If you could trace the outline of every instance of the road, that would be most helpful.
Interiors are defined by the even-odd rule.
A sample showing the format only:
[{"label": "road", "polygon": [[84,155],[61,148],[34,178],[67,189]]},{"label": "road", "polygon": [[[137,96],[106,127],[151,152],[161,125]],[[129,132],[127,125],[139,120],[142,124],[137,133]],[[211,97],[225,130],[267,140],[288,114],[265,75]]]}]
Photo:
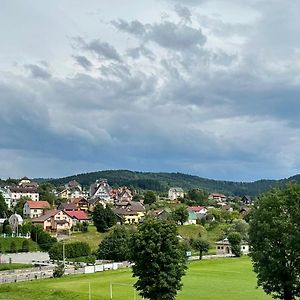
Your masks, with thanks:
[{"label": "road", "polygon": [[44,252],[30,252],[26,253],[19,253],[3,254],[1,255],[0,253],[0,263],[9,263],[9,259],[11,258],[11,262],[14,263],[18,263],[31,264],[33,260],[34,261],[47,261],[49,260],[49,256],[48,253]]}]

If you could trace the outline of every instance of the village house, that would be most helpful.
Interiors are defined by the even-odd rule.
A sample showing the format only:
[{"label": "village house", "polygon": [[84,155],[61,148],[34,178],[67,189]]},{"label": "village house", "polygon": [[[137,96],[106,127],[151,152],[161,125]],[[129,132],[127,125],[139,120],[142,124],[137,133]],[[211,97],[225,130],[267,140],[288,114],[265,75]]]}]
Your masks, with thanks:
[{"label": "village house", "polygon": [[128,202],[123,204],[119,203],[112,209],[113,211],[116,215],[118,219],[118,223],[121,224],[136,224],[140,222],[145,216],[145,209],[143,205],[139,202],[135,202],[131,201],[133,202]]},{"label": "village house", "polygon": [[78,210],[76,211],[64,211],[66,214],[72,218],[73,226],[74,226],[78,223],[89,222],[90,220],[87,214],[83,211]]},{"label": "village house", "polygon": [[38,185],[34,182],[28,182],[26,179],[26,182],[22,181],[23,183],[16,186],[10,186],[8,189],[8,193],[11,199],[11,206],[14,207],[17,203],[20,198],[25,197],[29,198],[33,201],[39,201]]},{"label": "village house", "polygon": [[169,200],[173,201],[179,198],[183,198],[184,196],[184,192],[182,188],[178,187],[174,187],[170,188],[168,192],[168,196]]},{"label": "village house", "polygon": [[1,193],[3,197],[8,208],[10,209],[12,206],[12,201],[11,196],[8,191],[7,188],[0,188],[0,195]]},{"label": "village house", "polygon": [[208,198],[209,200],[213,200],[217,202],[215,203],[221,204],[226,202],[227,198],[224,194],[214,193],[210,194],[209,194]]},{"label": "village house", "polygon": [[187,208],[188,214],[188,220],[183,224],[186,225],[193,224],[197,224],[197,220],[199,220],[205,217],[207,213],[207,208],[206,208],[203,206],[192,206]]},{"label": "village house", "polygon": [[71,203],[75,205],[76,205],[77,209],[80,210],[84,211],[88,211],[89,207],[89,200],[88,202],[87,198],[83,197],[80,197],[76,198],[71,198],[69,201],[69,203]]},{"label": "village house", "polygon": [[[219,241],[218,241],[214,244],[216,244],[216,254],[219,255],[232,254],[231,246],[227,238],[224,239]],[[241,247],[241,253],[247,255],[249,252],[249,246],[247,242],[243,241],[242,240]]]},{"label": "village house", "polygon": [[63,199],[67,199],[83,197],[83,190],[81,185],[75,180],[68,182],[64,187],[64,189],[60,192],[58,193],[58,197]]},{"label": "village house", "polygon": [[56,234],[62,233],[69,234],[70,230],[73,225],[73,221],[71,217],[65,212],[61,210],[56,210],[46,211],[45,214],[37,218],[33,219],[32,220],[32,224],[35,225],[41,225],[45,231],[54,232],[58,233]]},{"label": "village house", "polygon": [[111,199],[110,193],[112,189],[108,183],[106,179],[100,179],[95,182],[96,183],[91,184],[90,189],[90,197],[91,199],[98,198],[108,201]]},{"label": "village house", "polygon": [[78,209],[77,205],[73,203],[65,202],[66,203],[62,203],[58,206],[58,210],[69,211],[77,211]]},{"label": "village house", "polygon": [[253,202],[252,198],[250,196],[246,195],[242,197],[241,201],[243,205],[251,205]]},{"label": "village house", "polygon": [[117,190],[116,198],[115,198],[117,202],[128,202],[132,201],[133,196],[132,195],[131,191],[126,187],[122,187]]},{"label": "village house", "polygon": [[23,216],[26,218],[37,218],[44,214],[45,211],[51,208],[48,202],[46,201],[26,201],[23,208]]}]

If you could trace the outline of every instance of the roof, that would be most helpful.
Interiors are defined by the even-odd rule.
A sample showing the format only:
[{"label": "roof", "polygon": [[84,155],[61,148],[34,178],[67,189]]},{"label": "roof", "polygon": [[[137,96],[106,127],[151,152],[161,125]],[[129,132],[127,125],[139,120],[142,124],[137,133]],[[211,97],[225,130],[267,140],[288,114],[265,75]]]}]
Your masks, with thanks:
[{"label": "roof", "polygon": [[70,203],[77,204],[81,202],[85,202],[88,203],[88,200],[86,198],[82,197],[78,197],[76,198],[72,198],[70,199]]},{"label": "roof", "polygon": [[65,185],[67,186],[73,188],[71,187],[76,187],[80,185],[76,180],[73,180],[69,182]]},{"label": "roof", "polygon": [[[225,238],[225,239],[215,242],[216,245],[230,245],[229,240],[228,242],[228,238]],[[248,242],[245,241],[241,241],[241,245],[248,245]]]},{"label": "roof", "polygon": [[32,219],[32,222],[35,223],[39,223],[43,222],[52,217],[56,215],[60,210],[54,209],[55,210],[51,210],[44,212],[46,213],[37,218]]},{"label": "roof", "polygon": [[37,187],[35,186],[13,186],[8,189],[12,192],[19,193],[37,193]]},{"label": "roof", "polygon": [[169,192],[184,192],[182,188],[178,187],[173,187],[169,189]]},{"label": "roof", "polygon": [[187,210],[191,212],[199,212],[203,209],[205,209],[205,207],[203,206],[190,206],[192,207],[188,207]]},{"label": "roof", "polygon": [[79,220],[87,220],[89,219],[86,213],[82,211],[65,211],[65,213],[71,217],[76,219]]},{"label": "roof", "polygon": [[144,207],[140,202],[136,202],[132,201],[129,205],[126,206],[126,208],[113,208],[114,213],[120,215],[135,215],[140,212],[145,212],[145,208]]},{"label": "roof", "polygon": [[223,194],[215,193],[213,193],[208,196],[217,197],[225,198],[227,197]]},{"label": "roof", "polygon": [[61,203],[58,208],[60,210],[77,210],[77,206],[73,203]]},{"label": "roof", "polygon": [[46,201],[28,201],[25,203],[27,203],[30,209],[37,209],[50,208],[50,204]]}]

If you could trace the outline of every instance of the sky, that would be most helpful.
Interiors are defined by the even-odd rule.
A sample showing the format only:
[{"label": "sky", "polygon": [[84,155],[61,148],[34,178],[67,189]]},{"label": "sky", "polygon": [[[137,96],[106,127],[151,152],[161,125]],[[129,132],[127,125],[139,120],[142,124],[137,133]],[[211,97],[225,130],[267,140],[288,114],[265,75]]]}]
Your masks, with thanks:
[{"label": "sky", "polygon": [[0,110],[0,178],[37,177],[59,177],[92,171],[111,169],[124,169],[161,172],[181,172],[216,179],[240,181],[251,181],[263,178],[278,179],[299,173],[300,163],[300,33],[300,1],[264,0],[109,0],[54,0],[50,1],[30,0],[2,0],[0,12]]}]

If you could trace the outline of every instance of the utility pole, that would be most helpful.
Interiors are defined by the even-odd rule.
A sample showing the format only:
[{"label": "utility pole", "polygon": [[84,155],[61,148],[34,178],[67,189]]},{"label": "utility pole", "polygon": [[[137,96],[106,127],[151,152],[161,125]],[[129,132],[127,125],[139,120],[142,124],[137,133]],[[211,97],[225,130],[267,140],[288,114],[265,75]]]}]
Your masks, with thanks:
[{"label": "utility pole", "polygon": [[62,243],[63,249],[63,262],[64,272],[65,270],[65,244],[63,239]]}]

